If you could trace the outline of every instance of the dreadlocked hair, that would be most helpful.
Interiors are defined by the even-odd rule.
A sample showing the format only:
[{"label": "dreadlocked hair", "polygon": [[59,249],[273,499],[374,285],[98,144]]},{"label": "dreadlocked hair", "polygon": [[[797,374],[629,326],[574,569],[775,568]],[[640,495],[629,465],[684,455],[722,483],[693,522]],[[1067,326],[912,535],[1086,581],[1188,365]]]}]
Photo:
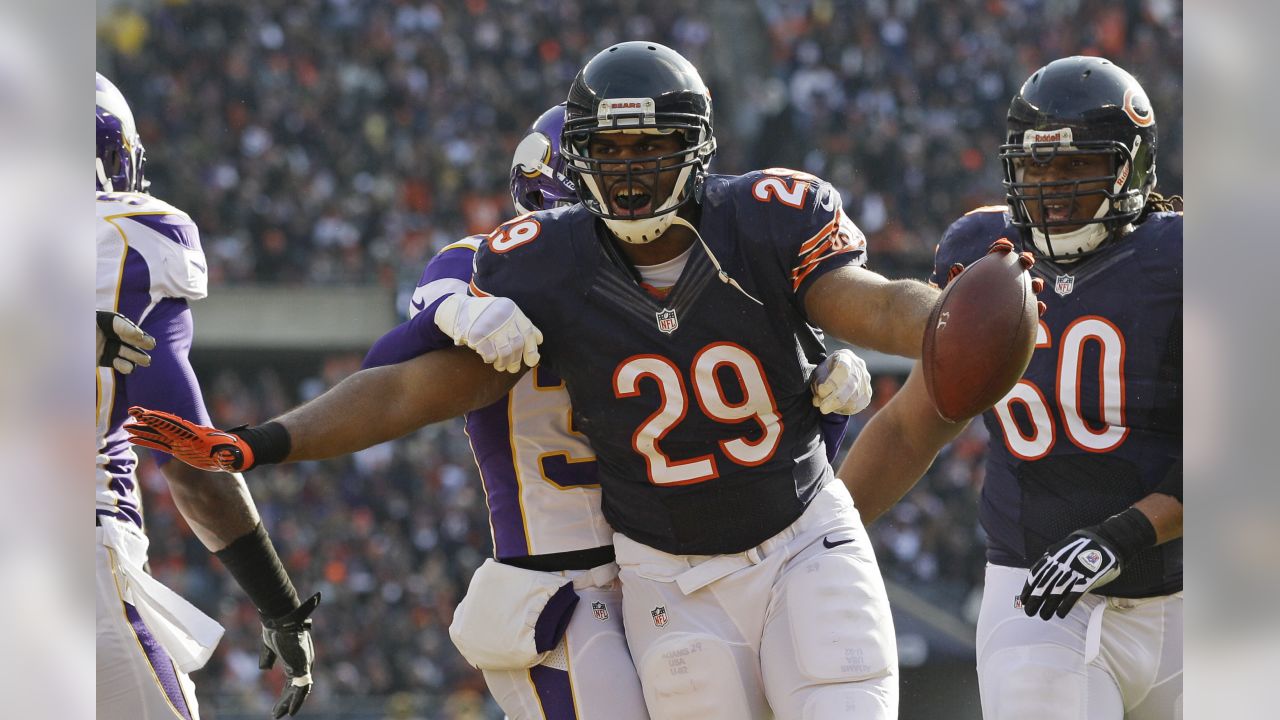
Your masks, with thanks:
[{"label": "dreadlocked hair", "polygon": [[1157,212],[1179,212],[1183,211],[1184,202],[1182,196],[1178,195],[1172,195],[1167,197],[1157,192],[1153,191],[1148,194],[1146,202],[1136,223],[1141,223],[1151,214]]}]

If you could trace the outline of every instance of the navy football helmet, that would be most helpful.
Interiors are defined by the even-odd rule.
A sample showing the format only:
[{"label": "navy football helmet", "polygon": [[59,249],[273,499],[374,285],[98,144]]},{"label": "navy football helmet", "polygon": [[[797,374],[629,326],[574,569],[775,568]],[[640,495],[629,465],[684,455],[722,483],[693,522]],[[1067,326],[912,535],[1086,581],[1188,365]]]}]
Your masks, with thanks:
[{"label": "navy football helmet", "polygon": [[[1074,259],[1092,252],[1139,218],[1155,184],[1156,128],[1154,111],[1143,88],[1129,73],[1104,58],[1075,56],[1053,61],[1032,74],[1012,100],[1007,117],[1007,141],[1000,149],[1006,195],[1014,225],[1023,229],[1037,253],[1055,260]],[[1022,169],[1031,163],[1047,163],[1062,153],[1101,155],[1109,158],[1110,175],[1049,182],[1023,182]],[[1026,203],[1073,202],[1085,195],[1104,196],[1095,217],[1046,220],[1042,211],[1039,223],[1030,219]],[[1053,232],[1054,228],[1083,224],[1074,232]],[[1095,185],[1098,189],[1082,189],[1082,185]]]},{"label": "navy football helmet", "polygon": [[124,97],[116,87],[100,73],[96,73],[96,190],[101,191],[145,192],[149,185],[144,176],[145,151],[138,135],[133,115]]},{"label": "navy football helmet", "polygon": [[[677,210],[695,196],[697,186],[715,151],[711,97],[696,68],[676,51],[654,42],[634,41],[611,46],[594,56],[577,75],[569,91],[561,150],[568,163],[581,200],[588,210],[601,217],[618,238],[630,243],[648,243],[660,236],[670,225]],[[667,135],[678,133],[683,146],[676,152],[644,159],[602,161],[590,156],[591,135],[602,132],[638,133]],[[646,212],[614,211],[604,194],[609,185],[635,186],[633,182],[657,188],[660,172],[680,172],[670,196],[660,201],[653,197]]]},{"label": "navy football helmet", "polygon": [[510,189],[513,202],[518,211],[525,213],[578,203],[577,186],[569,179],[566,161],[560,152],[562,134],[565,121],[565,102],[548,109],[532,124],[514,152],[510,172]]}]

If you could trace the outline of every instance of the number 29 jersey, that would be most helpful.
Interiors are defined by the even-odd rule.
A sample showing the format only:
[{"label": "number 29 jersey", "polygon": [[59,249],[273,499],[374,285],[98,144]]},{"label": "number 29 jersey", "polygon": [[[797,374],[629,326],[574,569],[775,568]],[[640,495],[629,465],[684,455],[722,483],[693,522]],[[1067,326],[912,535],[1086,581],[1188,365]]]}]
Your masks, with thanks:
[{"label": "number 29 jersey", "polygon": [[662,301],[647,293],[595,217],[580,205],[521,216],[496,229],[477,253],[472,292],[511,298],[543,332],[542,362],[564,380],[572,402],[575,427],[588,437],[597,456],[605,517],[617,532],[671,554],[739,553],[762,542],[791,524],[831,476],[809,387],[810,374],[825,355],[819,331],[808,324],[802,299],[815,279],[833,268],[865,262],[865,239],[841,211],[839,196],[828,183],[794,171],[770,170],[738,176],[707,176],[703,187],[698,232],[706,247],[695,241],[680,278]]},{"label": "number 29 jersey", "polygon": [[[1048,306],[1039,323],[1035,350],[1026,373],[1008,395],[983,415],[990,437],[979,515],[988,537],[987,560],[998,565],[1030,567],[1050,545],[1077,529],[1100,522],[1154,491],[1181,454],[1182,213],[1154,213],[1127,235],[1082,262],[1056,264],[1040,258],[1031,271],[1047,283],[1039,298]],[[975,210],[952,224],[938,246],[932,282],[943,287],[952,263],[968,264],[982,257],[989,245],[1002,236],[1020,244],[1002,205]],[[1182,585],[1182,540],[1147,549],[1130,561],[1119,578],[1100,589],[1102,595],[1141,597],[1177,592]]]}]

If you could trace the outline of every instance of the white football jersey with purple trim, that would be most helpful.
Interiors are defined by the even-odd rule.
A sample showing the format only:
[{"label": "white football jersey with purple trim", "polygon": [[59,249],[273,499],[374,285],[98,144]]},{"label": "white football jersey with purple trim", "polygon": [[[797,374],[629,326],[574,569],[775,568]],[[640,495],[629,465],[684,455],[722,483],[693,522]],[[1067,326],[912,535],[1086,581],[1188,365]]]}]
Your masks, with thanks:
[{"label": "white football jersey with purple trim", "polygon": [[[96,198],[96,309],[118,312],[140,325],[163,299],[197,300],[207,296],[207,266],[194,223],[186,213],[157,198],[142,193],[97,193]],[[138,460],[122,429],[128,406],[125,379],[109,368],[98,367],[96,382],[96,505],[99,514],[108,514],[141,525],[140,500],[134,471]]]}]

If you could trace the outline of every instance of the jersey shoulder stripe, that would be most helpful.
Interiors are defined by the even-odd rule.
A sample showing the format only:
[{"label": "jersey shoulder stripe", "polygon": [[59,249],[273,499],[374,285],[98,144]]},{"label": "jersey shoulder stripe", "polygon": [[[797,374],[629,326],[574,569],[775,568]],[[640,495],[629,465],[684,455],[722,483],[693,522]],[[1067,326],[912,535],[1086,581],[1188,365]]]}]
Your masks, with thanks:
[{"label": "jersey shoulder stripe", "polygon": [[478,250],[480,245],[487,237],[483,235],[472,235],[452,243],[443,248],[438,254],[453,250],[462,249],[466,249],[473,252]]},{"label": "jersey shoulder stripe", "polygon": [[131,251],[137,254],[145,264],[150,287],[144,289],[155,299],[168,298],[199,300],[207,296],[208,270],[197,227],[186,213],[159,199],[139,193],[98,193],[98,256],[124,256]]},{"label": "jersey shoulder stripe", "polygon": [[[842,210],[841,196],[831,184],[811,174],[785,168],[770,168],[733,176],[709,175],[704,186],[705,203],[712,209],[722,207],[731,208],[742,238],[756,248],[747,250],[747,254],[771,254],[779,259],[793,290],[799,293],[826,271],[845,264],[865,264],[866,238]],[[849,256],[833,262],[828,261],[843,255]]]}]

